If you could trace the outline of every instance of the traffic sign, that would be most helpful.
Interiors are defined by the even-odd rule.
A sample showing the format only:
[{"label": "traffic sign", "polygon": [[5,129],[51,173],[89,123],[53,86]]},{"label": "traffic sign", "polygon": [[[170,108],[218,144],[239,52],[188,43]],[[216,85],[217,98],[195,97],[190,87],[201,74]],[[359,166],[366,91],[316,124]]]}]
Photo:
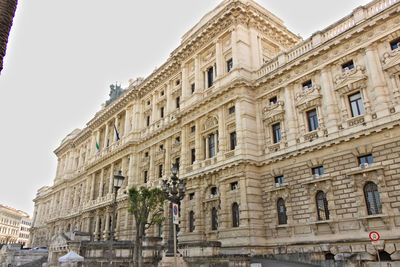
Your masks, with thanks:
[{"label": "traffic sign", "polygon": [[369,237],[371,240],[371,241],[375,242],[379,240],[380,238],[380,236],[378,232],[374,231],[372,231],[371,233],[370,231]]},{"label": "traffic sign", "polygon": [[178,204],[173,203],[172,205],[173,219],[173,223],[175,224],[179,224],[179,217]]}]

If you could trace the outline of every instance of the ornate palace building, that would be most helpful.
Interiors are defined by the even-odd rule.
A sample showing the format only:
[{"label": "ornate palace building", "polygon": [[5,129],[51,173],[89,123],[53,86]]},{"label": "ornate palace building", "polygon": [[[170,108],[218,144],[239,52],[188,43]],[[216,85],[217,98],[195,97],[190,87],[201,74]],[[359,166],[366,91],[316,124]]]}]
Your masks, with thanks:
[{"label": "ornate palace building", "polygon": [[22,211],[11,208],[0,204],[0,243],[1,245],[17,243],[21,244],[23,246],[27,246],[28,244],[31,225],[32,221],[28,214]]},{"label": "ornate palace building", "polygon": [[[122,93],[117,97],[112,97],[84,128],[75,130],[65,138],[55,152],[58,158],[58,166],[53,185],[41,188],[34,200],[35,205],[32,246],[50,246],[50,252],[61,248],[51,244],[63,233],[89,233],[91,242],[97,244],[109,238],[112,214],[112,178],[120,169],[127,178],[118,194],[116,229],[117,240],[125,245],[134,240],[134,218],[128,212],[126,189],[133,186],[159,187],[164,179],[169,179],[171,164],[179,164],[179,177],[185,181],[187,190],[181,205],[181,218],[179,235],[180,251],[187,260],[205,257],[225,257],[241,255],[247,257],[288,257],[301,255],[305,261],[317,263],[327,260],[375,261],[378,251],[382,260],[400,260],[400,6],[397,0],[378,0],[357,8],[343,19],[303,40],[286,28],[281,20],[251,0],[225,0],[205,16],[187,33],[165,63],[146,78],[133,80],[125,90],[112,86],[111,95]],[[162,225],[147,231],[148,239],[159,237],[167,239],[168,220]],[[80,246],[80,251],[86,258],[100,257],[97,251]],[[382,236],[375,249],[368,238],[371,231],[376,231]],[[117,256],[131,258],[130,250],[121,248]]]}]

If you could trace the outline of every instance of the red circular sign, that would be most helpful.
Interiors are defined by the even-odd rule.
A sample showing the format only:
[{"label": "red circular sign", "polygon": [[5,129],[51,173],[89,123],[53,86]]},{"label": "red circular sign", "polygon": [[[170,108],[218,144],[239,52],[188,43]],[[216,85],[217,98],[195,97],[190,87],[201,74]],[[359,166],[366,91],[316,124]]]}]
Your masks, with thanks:
[{"label": "red circular sign", "polygon": [[371,233],[370,231],[369,238],[373,241],[378,241],[380,239],[380,235],[377,233],[379,232],[373,231]]},{"label": "red circular sign", "polygon": [[175,216],[176,215],[178,214],[178,207],[176,206],[175,205],[173,211]]}]

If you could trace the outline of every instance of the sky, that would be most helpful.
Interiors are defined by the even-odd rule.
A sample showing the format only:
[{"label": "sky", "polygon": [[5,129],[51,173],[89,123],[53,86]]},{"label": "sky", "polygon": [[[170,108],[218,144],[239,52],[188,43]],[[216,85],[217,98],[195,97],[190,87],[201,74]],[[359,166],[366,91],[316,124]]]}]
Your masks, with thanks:
[{"label": "sky", "polygon": [[[53,152],[60,144],[62,139],[76,128],[82,129],[108,98],[110,84],[117,83],[126,88],[129,79],[148,76],[155,68],[161,66],[180,43],[181,37],[199,21],[201,17],[218,5],[222,0],[149,0],[143,1],[121,0],[110,1],[102,0],[19,0],[18,6],[9,38],[3,69],[0,75],[0,90],[1,94],[0,115],[1,126],[0,137],[2,144],[0,148],[0,204],[6,205],[33,214],[33,200],[39,188],[46,185],[52,185],[56,170],[57,158]],[[326,27],[352,12],[358,6],[368,4],[368,0],[255,0],[262,6],[283,20],[288,29],[306,39],[313,33]]]}]

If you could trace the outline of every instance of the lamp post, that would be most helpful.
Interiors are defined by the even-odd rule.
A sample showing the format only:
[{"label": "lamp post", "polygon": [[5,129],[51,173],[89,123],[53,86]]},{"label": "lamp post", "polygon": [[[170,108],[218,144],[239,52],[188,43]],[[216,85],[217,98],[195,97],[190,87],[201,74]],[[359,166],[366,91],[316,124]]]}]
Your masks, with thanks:
[{"label": "lamp post", "polygon": [[168,248],[166,254],[167,257],[173,257],[175,253],[174,244],[174,228],[175,226],[173,222],[172,205],[173,203],[178,204],[184,198],[185,190],[186,190],[185,185],[182,180],[178,179],[177,174],[178,170],[176,164],[173,164],[173,167],[171,169],[172,176],[171,177],[171,184],[166,181],[168,180],[163,180],[162,190],[166,199],[170,201],[170,230],[168,244]]},{"label": "lamp post", "polygon": [[120,188],[121,188],[123,181],[125,178],[126,177],[122,176],[121,169],[118,173],[113,176],[114,195],[113,206],[113,216],[111,224],[110,243],[110,254],[109,256],[110,266],[113,266],[113,250],[114,232],[116,216],[116,203],[117,193]]}]

